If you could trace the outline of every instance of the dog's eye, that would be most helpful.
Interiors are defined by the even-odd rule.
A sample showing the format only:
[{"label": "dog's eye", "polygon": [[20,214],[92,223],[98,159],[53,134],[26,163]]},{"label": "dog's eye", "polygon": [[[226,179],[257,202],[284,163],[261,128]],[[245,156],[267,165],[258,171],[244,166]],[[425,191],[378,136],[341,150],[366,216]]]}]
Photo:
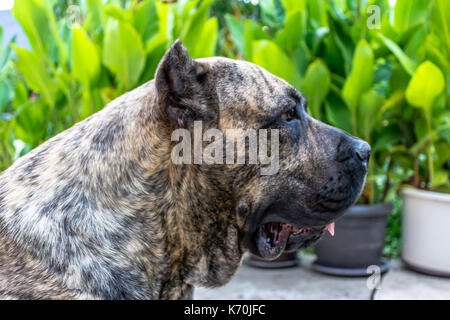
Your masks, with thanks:
[{"label": "dog's eye", "polygon": [[287,121],[289,121],[288,122],[299,118],[297,111],[297,107],[294,107],[283,113],[281,115],[282,120]]}]

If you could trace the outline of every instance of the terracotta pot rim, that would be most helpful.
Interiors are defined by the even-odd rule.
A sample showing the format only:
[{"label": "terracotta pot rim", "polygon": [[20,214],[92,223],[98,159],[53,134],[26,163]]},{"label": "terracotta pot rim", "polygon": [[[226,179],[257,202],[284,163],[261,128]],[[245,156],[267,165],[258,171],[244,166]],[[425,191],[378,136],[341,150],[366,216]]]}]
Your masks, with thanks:
[{"label": "terracotta pot rim", "polygon": [[442,202],[450,204],[450,194],[424,190],[416,189],[411,187],[409,188],[403,188],[401,192],[403,196],[406,196],[420,198],[425,200],[429,200]]}]

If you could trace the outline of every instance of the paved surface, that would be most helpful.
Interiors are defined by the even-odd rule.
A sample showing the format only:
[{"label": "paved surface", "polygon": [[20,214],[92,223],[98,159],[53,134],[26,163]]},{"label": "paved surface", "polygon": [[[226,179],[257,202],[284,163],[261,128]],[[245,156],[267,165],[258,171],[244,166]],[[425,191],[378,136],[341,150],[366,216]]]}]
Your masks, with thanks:
[{"label": "paved surface", "polygon": [[232,280],[225,286],[213,289],[203,288],[197,288],[194,293],[194,299],[248,299],[252,300],[265,299],[299,299],[303,300],[320,299],[331,299],[335,300],[350,299],[366,300],[371,298],[380,299],[450,299],[450,279],[439,278],[423,275],[404,269],[399,260],[392,261],[391,270],[382,277],[381,285],[379,290],[368,289],[372,283],[365,278],[346,278],[324,275],[311,270],[310,265],[315,257],[311,255],[302,256],[300,266],[294,268],[273,270],[252,268],[244,264],[240,267]]},{"label": "paved surface", "polygon": [[409,270],[404,268],[401,262],[396,260],[392,262],[390,270],[383,279],[380,290],[376,290],[375,299],[385,300],[392,299],[416,299],[420,300],[435,299],[450,299],[450,279],[424,275]]}]

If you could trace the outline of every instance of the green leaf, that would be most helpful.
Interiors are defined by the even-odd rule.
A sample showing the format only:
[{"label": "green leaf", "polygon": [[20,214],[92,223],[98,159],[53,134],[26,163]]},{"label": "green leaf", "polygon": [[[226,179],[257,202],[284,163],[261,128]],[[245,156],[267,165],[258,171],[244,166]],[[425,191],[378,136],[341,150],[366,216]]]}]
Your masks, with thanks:
[{"label": "green leaf", "polygon": [[332,92],[331,92],[329,96],[325,102],[325,106],[326,114],[329,123],[347,132],[351,132],[352,128],[351,121],[351,115],[349,109],[339,96]]},{"label": "green leaf", "polygon": [[33,49],[37,52],[43,54],[45,50],[43,49],[49,46],[48,45],[50,38],[49,18],[47,14],[46,4],[44,0],[16,0],[12,11],[15,17],[19,22],[26,35],[29,42]]},{"label": "green leaf", "polygon": [[105,35],[103,51],[103,60],[105,65],[116,75],[122,90],[131,90],[138,80],[141,73],[144,67],[145,59],[145,53],[142,41],[140,36],[130,23],[119,21],[110,18],[107,23],[105,30]]},{"label": "green leaf", "polygon": [[309,62],[311,58],[311,55],[307,46],[303,41],[294,51],[291,57],[301,75],[303,75],[306,71]]},{"label": "green leaf", "polygon": [[343,21],[342,21],[330,14],[328,14],[328,18],[329,30],[331,37],[331,42],[333,42],[333,46],[335,46],[339,49],[337,54],[341,55],[345,63],[344,67],[347,72],[352,62],[352,53],[354,50],[354,43],[351,37],[348,25]]},{"label": "green leaf", "polygon": [[325,27],[329,26],[328,25],[327,20],[327,5],[326,0],[316,0],[312,1],[307,1],[307,9],[309,18],[311,23],[314,28]]},{"label": "green leaf", "polygon": [[434,34],[429,34],[426,39],[425,46],[428,59],[434,63],[446,74],[450,74],[450,61],[448,61],[446,53],[445,44],[441,44],[440,39]]},{"label": "green leaf", "polygon": [[447,118],[448,122],[440,126],[438,126],[437,130],[439,135],[442,139],[446,141],[449,150],[450,148],[450,114]]},{"label": "green leaf", "polygon": [[427,17],[428,12],[427,8],[429,4],[429,0],[397,0],[395,7],[394,14],[394,26],[395,30],[399,33],[403,33],[415,25],[421,23],[425,22]]},{"label": "green leaf", "polygon": [[159,30],[158,35],[171,44],[175,40],[173,34],[175,20],[173,7],[166,3],[161,2],[157,0],[156,4],[157,13],[159,24]]},{"label": "green leaf", "polygon": [[285,10],[286,14],[288,14],[292,11],[300,10],[301,12],[305,12],[306,10],[306,4],[308,0],[281,0],[282,3]]},{"label": "green leaf", "polygon": [[259,0],[258,4],[260,9],[261,15],[261,19],[264,24],[269,26],[275,29],[281,26],[283,23],[285,16],[283,5],[277,0]]},{"label": "green leaf", "polygon": [[14,99],[12,105],[14,110],[18,110],[20,106],[27,102],[29,99],[28,95],[28,91],[23,82],[24,81],[18,81],[14,90]]},{"label": "green leaf", "polygon": [[46,132],[47,128],[46,123],[46,116],[45,111],[49,109],[45,107],[40,100],[32,100],[22,105],[17,111],[15,117],[15,131],[17,138],[30,145],[36,146],[45,139]]},{"label": "green leaf", "polygon": [[442,39],[443,39],[446,45],[447,49],[447,53],[450,58],[450,1],[446,0],[435,0],[432,7],[430,23],[430,27],[432,31]]},{"label": "green leaf", "polygon": [[259,40],[253,42],[253,57],[252,61],[256,64],[266,69],[270,72],[279,77],[285,80],[299,89],[301,78],[293,62],[275,43],[268,40]]},{"label": "green leaf", "polygon": [[406,98],[409,104],[417,107],[430,108],[437,97],[443,91],[445,84],[443,74],[439,68],[429,61],[424,61],[417,69],[410,81],[406,91]]},{"label": "green leaf", "polygon": [[301,89],[304,95],[309,99],[308,104],[310,111],[312,116],[318,119],[321,119],[322,112],[321,110],[321,106],[327,95],[329,90],[330,84],[330,73],[328,69],[324,63],[320,59],[316,59],[314,62],[309,65],[305,75],[302,81]]},{"label": "green leaf", "polygon": [[392,126],[390,126],[383,128],[380,133],[376,135],[371,143],[371,145],[373,153],[374,153],[385,150],[386,151],[402,141],[401,133],[397,128]]},{"label": "green leaf", "polygon": [[[204,0],[196,10],[193,10],[193,14],[190,15],[188,20],[183,23],[181,32],[180,37],[189,52],[193,51],[198,44],[198,42],[204,41],[199,39],[199,35],[201,35],[204,27],[208,20],[209,13],[209,9],[213,0]],[[209,22],[210,25],[207,27],[212,29],[214,22]]]},{"label": "green leaf", "polygon": [[252,59],[253,53],[252,51],[253,47],[253,41],[257,40],[270,39],[270,36],[265,32],[260,24],[252,20],[246,20],[244,24],[244,31],[245,53],[245,59],[250,60]]},{"label": "green leaf", "polygon": [[155,4],[155,0],[150,0],[142,2],[137,5],[133,15],[133,23],[135,28],[141,36],[144,44],[151,39],[158,31],[158,18],[156,9]]},{"label": "green leaf", "polygon": [[207,20],[202,29],[199,37],[203,41],[197,41],[191,53],[190,53],[193,58],[197,58],[214,56],[217,42],[218,30],[218,21],[216,17],[214,17]]},{"label": "green leaf", "polygon": [[85,31],[79,27],[75,27],[72,32],[72,70],[74,74],[84,85],[86,90],[89,90],[91,82],[95,81],[100,71],[100,58],[96,47],[91,41]]},{"label": "green leaf", "polygon": [[276,44],[282,48],[288,53],[292,53],[294,50],[300,43],[304,37],[303,31],[301,25],[302,27],[302,16],[299,10],[291,11],[288,15],[285,23],[282,29],[276,34],[275,39]]},{"label": "green leaf", "polygon": [[87,14],[84,21],[83,26],[88,30],[93,32],[91,33],[95,33],[99,30],[102,29],[106,19],[105,11],[103,7],[102,0],[86,0],[86,4],[87,8],[86,9]]},{"label": "green leaf", "polygon": [[369,45],[365,40],[361,40],[356,47],[353,59],[352,67],[350,75],[347,78],[342,91],[342,96],[352,112],[357,108],[361,94],[369,90],[372,84],[374,75],[373,67],[374,63],[374,56],[372,50]]},{"label": "green leaf", "polygon": [[431,178],[431,186],[432,188],[436,188],[448,182],[449,176],[449,174],[448,170],[437,168],[436,168],[433,170],[433,174]]},{"label": "green leaf", "polygon": [[0,84],[0,113],[3,112],[4,108],[7,106],[9,102],[11,102],[14,97],[14,90],[9,81],[1,81]]},{"label": "green leaf", "polygon": [[131,14],[120,7],[113,5],[107,5],[105,8],[105,14],[110,17],[114,18],[114,19],[126,22],[132,22],[132,16]]},{"label": "green leaf", "polygon": [[29,87],[36,92],[42,94],[45,99],[50,105],[54,105],[55,97],[54,95],[55,91],[55,86],[53,85],[53,81],[50,75],[47,71],[46,67],[40,56],[25,49],[12,45],[17,54],[17,59],[18,59],[16,64],[18,69],[23,75]]},{"label": "green leaf", "polygon": [[16,35],[10,40],[5,49],[4,50],[2,46],[3,44],[3,30],[0,25],[0,74],[4,72],[8,66],[9,61],[10,61],[12,49],[11,44],[13,44],[14,43],[16,39]]},{"label": "green leaf", "polygon": [[245,50],[244,29],[244,22],[241,20],[236,18],[230,14],[226,14],[225,16],[225,20],[226,22],[231,35],[231,37],[234,43],[240,52],[245,56]]},{"label": "green leaf", "polygon": [[396,43],[380,34],[379,35],[380,39],[381,39],[388,49],[396,56],[400,63],[407,72],[411,75],[413,74],[416,68],[416,63],[403,52],[403,51]]},{"label": "green leaf", "polygon": [[365,140],[370,142],[371,134],[373,131],[376,123],[380,121],[381,116],[379,112],[381,108],[384,103],[384,96],[373,90],[370,90],[361,96],[360,107],[358,110],[358,132]]},{"label": "green leaf", "polygon": [[436,158],[434,162],[435,164],[435,168],[438,169],[444,166],[449,159],[450,157],[450,145],[447,141],[443,140],[436,142],[435,144],[435,148]]},{"label": "green leaf", "polygon": [[155,73],[158,63],[163,56],[167,48],[167,44],[165,40],[161,40],[158,36],[152,39],[158,40],[160,41],[155,41],[151,40],[152,46],[149,48],[147,57],[144,71],[142,73],[139,83],[143,83],[150,80],[154,78]]}]

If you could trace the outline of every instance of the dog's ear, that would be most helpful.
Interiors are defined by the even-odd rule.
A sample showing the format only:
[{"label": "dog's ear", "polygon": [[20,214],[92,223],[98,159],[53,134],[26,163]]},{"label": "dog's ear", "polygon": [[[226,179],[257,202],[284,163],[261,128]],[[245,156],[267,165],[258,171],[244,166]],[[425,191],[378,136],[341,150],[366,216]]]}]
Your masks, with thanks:
[{"label": "dog's ear", "polygon": [[196,61],[191,58],[180,40],[177,40],[167,51],[161,60],[156,71],[155,78],[155,82],[158,98],[159,105],[163,107],[166,114],[176,125],[185,128],[189,127],[194,120],[208,120],[211,116],[211,112],[209,104],[210,100],[205,83],[205,79],[207,71],[207,66]]}]

